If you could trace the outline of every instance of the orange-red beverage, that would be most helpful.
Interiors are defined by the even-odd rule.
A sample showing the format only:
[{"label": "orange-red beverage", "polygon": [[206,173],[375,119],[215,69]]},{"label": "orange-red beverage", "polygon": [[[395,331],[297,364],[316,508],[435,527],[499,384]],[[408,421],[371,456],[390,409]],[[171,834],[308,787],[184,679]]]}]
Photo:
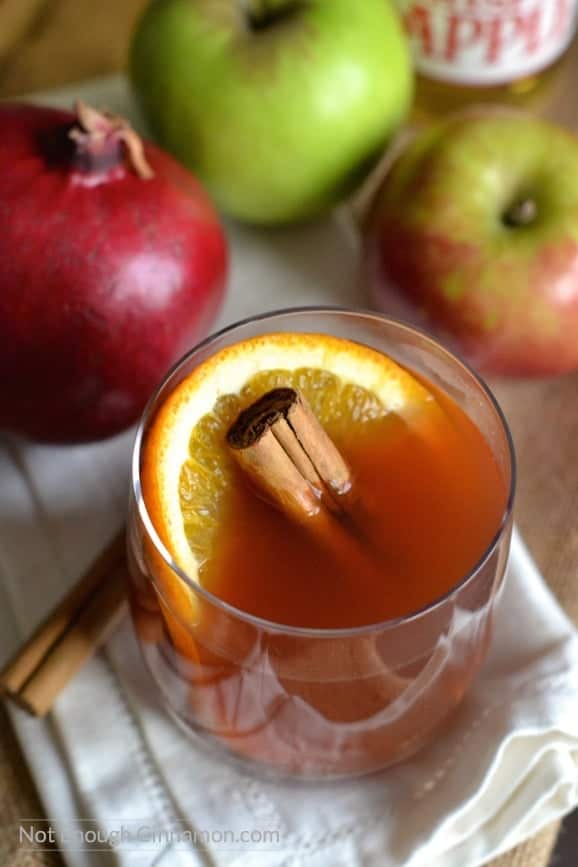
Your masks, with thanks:
[{"label": "orange-red beverage", "polygon": [[[447,593],[480,558],[500,525],[507,497],[506,484],[487,441],[457,404],[436,390],[437,399],[441,400],[456,435],[440,441],[437,453],[394,414],[334,431],[332,438],[349,465],[364,509],[361,517],[368,543],[379,550],[376,558],[367,558],[367,570],[359,574],[359,564],[338,563],[303,526],[294,522],[257,495],[241,474],[232,488],[215,547],[215,556],[201,572],[202,585],[218,597],[243,611],[280,624],[324,629],[357,627],[409,615]],[[379,559],[380,569],[371,568],[375,559]]]},{"label": "orange-red beverage", "polygon": [[[423,334],[378,316],[332,311],[298,311],[240,325],[191,354],[161,390],[146,420],[135,451],[135,498],[131,508],[132,609],[145,659],[171,710],[192,731],[212,738],[232,753],[285,773],[318,777],[365,773],[402,759],[427,742],[462,697],[484,657],[490,635],[492,611],[504,571],[511,522],[512,452],[503,418],[485,387],[457,360]],[[300,387],[350,469],[354,495],[346,546],[326,546],[307,520],[296,520],[263,497],[227,453],[223,437],[234,416],[263,389],[280,384]],[[195,416],[198,395],[212,377],[232,388],[212,401],[204,394],[202,415]],[[359,352],[322,334],[346,335],[374,349]],[[228,376],[216,374],[215,360],[236,353]],[[257,372],[246,362],[256,341],[260,341]],[[243,390],[232,381],[244,363],[248,372]],[[376,349],[402,364],[382,368]],[[289,355],[285,338],[258,336],[293,332]],[[178,484],[178,499],[167,503],[167,491]],[[296,347],[304,359],[289,370]],[[331,371],[319,372],[319,358]],[[182,446],[184,462],[173,458]],[[316,355],[315,340],[324,346]]]}]

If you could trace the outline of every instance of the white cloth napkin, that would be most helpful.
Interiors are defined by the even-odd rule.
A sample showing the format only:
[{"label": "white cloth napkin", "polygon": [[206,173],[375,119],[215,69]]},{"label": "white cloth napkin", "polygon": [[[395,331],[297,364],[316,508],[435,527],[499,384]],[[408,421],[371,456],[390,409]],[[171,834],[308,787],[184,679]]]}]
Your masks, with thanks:
[{"label": "white cloth napkin", "polygon": [[[500,601],[493,644],[482,674],[443,736],[432,746],[399,767],[361,780],[322,785],[266,781],[220,761],[210,751],[191,742],[160,708],[126,623],[64,692],[50,717],[41,723],[14,709],[10,711],[50,819],[50,827],[70,867],[100,864],[166,867],[299,867],[475,867],[558,818],[578,803],[578,637],[544,584],[518,535],[514,535],[507,585]],[[0,444],[0,663],[72,582],[124,519],[131,433],[101,445],[61,449],[4,441]],[[230,228],[233,245],[232,285],[222,322],[263,310],[308,303],[355,304],[358,299],[352,235],[346,218],[340,217],[304,228],[262,234],[252,229]],[[77,88],[74,94],[125,112],[128,106],[123,82],[111,80],[91,88]],[[47,101],[69,103],[71,91]],[[97,852],[89,846],[98,831]]]}]

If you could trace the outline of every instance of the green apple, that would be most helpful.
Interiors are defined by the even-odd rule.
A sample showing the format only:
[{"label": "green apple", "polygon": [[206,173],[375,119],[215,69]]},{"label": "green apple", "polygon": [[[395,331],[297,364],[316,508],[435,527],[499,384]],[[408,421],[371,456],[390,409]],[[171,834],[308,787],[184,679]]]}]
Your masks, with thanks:
[{"label": "green apple", "polygon": [[156,0],[147,9],[135,32],[131,57],[132,81],[145,117],[158,141],[201,177],[221,207],[238,218],[257,223],[281,223],[304,218],[328,209],[353,189],[367,173],[406,114],[412,97],[412,73],[406,41],[396,13],[385,0],[196,0]]},{"label": "green apple", "polygon": [[524,113],[494,109],[470,110],[444,120],[418,135],[396,159],[377,195],[367,227],[365,260],[373,293],[383,310],[412,319],[437,332],[483,372],[511,375],[550,375],[578,369],[578,138],[568,130]]}]

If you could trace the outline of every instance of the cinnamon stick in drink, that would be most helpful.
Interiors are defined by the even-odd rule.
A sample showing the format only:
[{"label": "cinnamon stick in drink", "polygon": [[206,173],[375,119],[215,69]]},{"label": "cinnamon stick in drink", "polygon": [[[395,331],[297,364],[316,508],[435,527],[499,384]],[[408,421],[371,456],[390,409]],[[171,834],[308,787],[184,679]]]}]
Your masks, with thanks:
[{"label": "cinnamon stick in drink", "polygon": [[[364,539],[362,527],[359,531],[348,509],[355,500],[354,483],[348,465],[317,419],[303,396],[291,388],[278,388],[269,392],[242,412],[228,432],[227,441],[238,463],[261,494],[284,511],[290,519],[296,520],[309,529],[319,543],[341,564],[355,569],[358,576],[369,570],[379,570],[379,552]],[[350,642],[341,650],[348,674],[371,679],[372,699],[388,704],[406,688],[407,680],[390,672],[381,659],[373,635],[367,635]],[[325,666],[325,647],[323,640],[317,644],[308,642],[308,652],[316,657],[308,659],[308,667]],[[315,691],[315,686],[310,684],[307,689]]]},{"label": "cinnamon stick in drink", "polygon": [[240,465],[257,489],[285,511],[288,516],[300,521],[306,518],[312,518],[321,514],[322,481],[305,452],[295,443],[295,451],[301,454],[301,462],[296,461],[283,446],[281,436],[289,438],[293,435],[286,418],[287,393],[295,394],[291,389],[277,389],[266,394],[241,413],[227,435],[227,441]]},{"label": "cinnamon stick in drink", "polygon": [[384,556],[366,536],[358,519],[361,512],[348,465],[302,395],[292,388],[276,388],[267,393],[241,412],[227,433],[227,441],[237,461],[259,493],[285,512],[289,518],[304,525],[330,553],[344,557],[352,566],[372,570],[379,569]]},{"label": "cinnamon stick in drink", "polygon": [[292,517],[300,521],[320,515],[326,509],[338,514],[345,514],[345,496],[351,492],[352,482],[349,467],[301,394],[291,388],[276,388],[265,394],[242,412],[228,431],[227,441],[240,465],[258,488]]}]

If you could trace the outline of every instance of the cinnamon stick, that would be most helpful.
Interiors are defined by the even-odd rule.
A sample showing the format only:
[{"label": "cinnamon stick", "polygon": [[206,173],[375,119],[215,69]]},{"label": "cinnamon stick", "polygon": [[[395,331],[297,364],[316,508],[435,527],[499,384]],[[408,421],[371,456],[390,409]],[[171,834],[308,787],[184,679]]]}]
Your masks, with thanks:
[{"label": "cinnamon stick", "polygon": [[239,463],[257,485],[286,511],[298,519],[318,515],[324,506],[338,512],[343,512],[343,502],[339,501],[352,487],[349,467],[303,397],[293,388],[277,388],[265,394],[241,413],[228,432],[227,441]]},{"label": "cinnamon stick", "polygon": [[125,535],[124,530],[113,539],[91,565],[78,582],[40,625],[24,645],[0,673],[0,690],[32,714],[42,716],[50,709],[54,701],[66,684],[105,639],[125,610],[126,591],[124,574],[126,570]]},{"label": "cinnamon stick", "polygon": [[301,523],[330,554],[359,572],[376,566],[368,566],[368,553],[360,544],[360,540],[345,527],[345,498],[352,488],[349,467],[301,395],[292,388],[277,388],[265,394],[242,412],[228,431],[227,441],[237,461],[255,488],[270,502],[286,513],[290,520]]},{"label": "cinnamon stick", "polygon": [[304,397],[293,388],[276,388],[267,393],[241,412],[227,433],[227,441],[237,461],[255,487],[265,498],[285,511],[289,518],[306,525],[319,541],[347,552],[360,566],[362,560],[367,568],[381,568],[386,557],[373,540],[367,537],[363,523],[366,512],[355,488],[349,466],[314,414]]},{"label": "cinnamon stick", "polygon": [[[267,393],[242,412],[227,433],[227,441],[235,458],[250,480],[266,498],[292,518],[308,527],[318,541],[336,557],[341,565],[351,567],[360,576],[370,571],[379,570],[384,557],[372,543],[367,541],[350,510],[352,504],[359,505],[359,500],[348,465],[302,395],[292,388],[278,388]],[[341,648],[348,662],[347,667],[371,686],[371,700],[384,707],[404,691],[408,683],[407,679],[392,672],[384,662],[377,647],[375,635],[364,635]],[[308,667],[326,667],[326,642],[308,642]]]}]

